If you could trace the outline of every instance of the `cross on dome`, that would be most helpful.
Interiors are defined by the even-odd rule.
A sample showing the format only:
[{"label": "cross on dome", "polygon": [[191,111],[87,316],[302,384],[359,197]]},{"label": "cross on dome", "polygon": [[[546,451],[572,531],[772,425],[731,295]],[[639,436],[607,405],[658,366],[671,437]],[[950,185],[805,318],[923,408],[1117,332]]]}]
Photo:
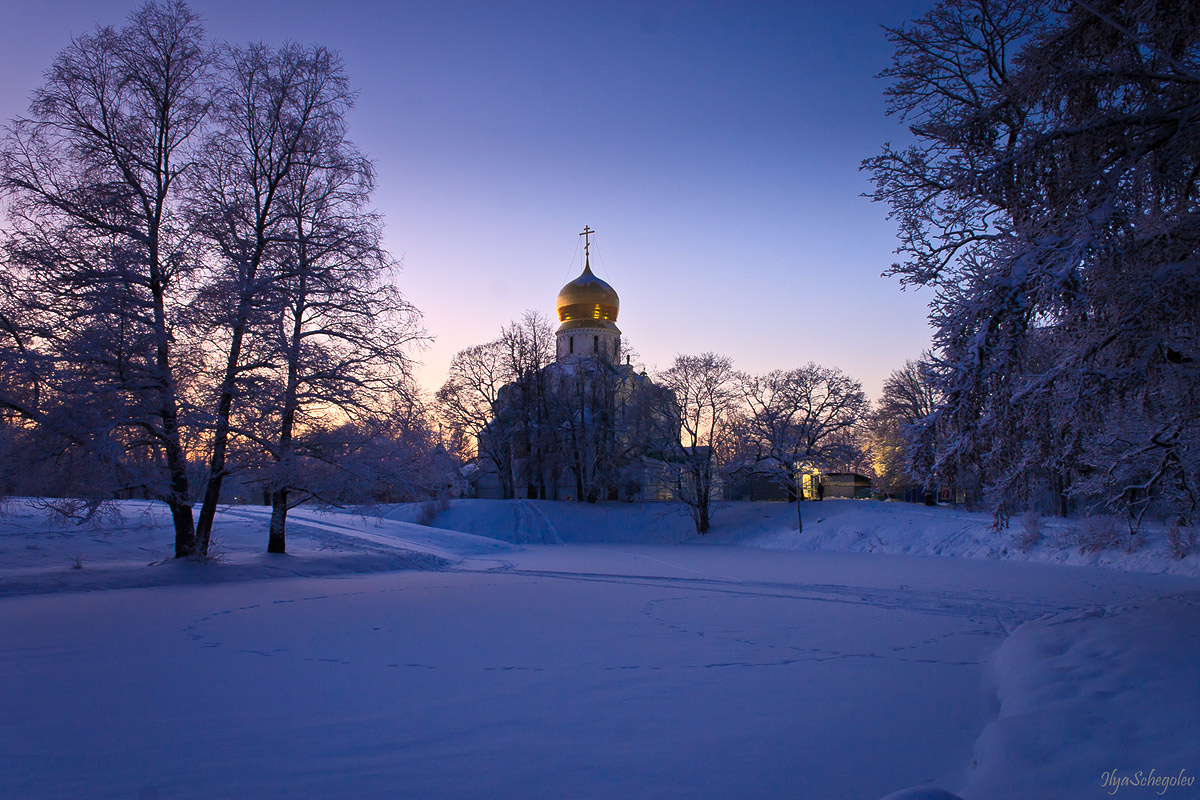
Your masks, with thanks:
[{"label": "cross on dome", "polygon": [[585,268],[589,267],[590,240],[590,236],[596,232],[585,224],[585,228],[579,235],[585,237]]}]

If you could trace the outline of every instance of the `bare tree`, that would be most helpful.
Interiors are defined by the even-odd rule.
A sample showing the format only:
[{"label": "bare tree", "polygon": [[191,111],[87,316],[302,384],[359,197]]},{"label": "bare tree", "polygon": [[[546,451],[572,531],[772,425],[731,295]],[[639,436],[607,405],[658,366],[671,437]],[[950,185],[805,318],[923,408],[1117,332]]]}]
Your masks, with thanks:
[{"label": "bare tree", "polygon": [[544,315],[534,310],[526,310],[519,321],[512,321],[502,329],[498,339],[507,364],[508,374],[515,380],[522,380],[540,371],[554,361],[555,353],[555,336],[550,320]]},{"label": "bare tree", "polygon": [[215,128],[205,145],[204,169],[193,187],[196,226],[212,245],[218,266],[204,296],[209,302],[202,317],[209,323],[210,334],[223,343],[225,354],[215,395],[206,490],[196,526],[197,551],[206,553],[222,483],[227,474],[227,452],[233,427],[235,399],[247,378],[268,365],[254,339],[268,323],[273,281],[277,278],[280,243],[294,235],[294,226],[288,223],[282,187],[320,130],[339,128],[353,98],[339,60],[324,48],[291,44],[278,48],[258,44],[224,50],[222,84],[214,104]]},{"label": "bare tree", "polygon": [[191,146],[209,110],[204,80],[211,60],[197,16],[180,1],[146,4],[133,13],[123,29],[104,27],[75,39],[53,62],[44,85],[34,93],[28,117],[16,120],[8,130],[0,163],[0,187],[9,201],[6,351],[20,386],[7,382],[1,403],[12,412],[52,430],[72,447],[85,448],[115,468],[125,462],[121,454],[129,449],[151,455],[134,461],[152,466],[152,472],[125,476],[168,505],[174,524],[176,557],[191,555],[195,546],[191,496],[181,406],[181,380],[187,379],[176,337],[178,315],[188,296],[192,261],[180,217],[179,184],[192,167]]},{"label": "bare tree", "polygon": [[870,441],[878,486],[886,493],[912,481],[920,481],[928,492],[932,485],[935,454],[932,442],[933,431],[927,428],[940,401],[936,378],[931,365],[932,355],[927,353],[919,360],[907,360],[903,367],[893,371],[885,381],[880,399],[870,418]]},{"label": "bare tree", "polygon": [[554,410],[551,417],[556,435],[556,447],[563,467],[575,478],[577,501],[593,503],[607,497],[609,487],[615,487],[619,468],[617,404],[621,379],[618,367],[599,357],[581,359],[556,376]]},{"label": "bare tree", "polygon": [[[268,552],[284,553],[287,510],[318,491],[305,483],[303,461],[314,459],[336,465],[343,447],[331,434],[330,420],[347,420],[332,430],[351,430],[361,439],[364,431],[377,430],[379,435],[424,447],[431,436],[414,437],[412,423],[397,417],[416,414],[413,403],[394,400],[413,395],[409,349],[426,338],[417,310],[388,282],[395,268],[382,245],[382,221],[366,209],[374,183],[371,166],[346,140],[342,115],[330,115],[306,134],[301,156],[292,166],[282,186],[282,214],[292,231],[278,247],[281,268],[268,292],[276,317],[267,337],[272,362],[278,366],[274,391],[261,397],[265,417],[270,421],[270,434],[262,439],[272,462],[270,490],[272,509]],[[407,447],[403,452],[415,457],[421,447]]]},{"label": "bare tree", "polygon": [[[394,415],[413,391],[406,348],[423,336],[415,311],[387,281],[392,262],[380,246],[380,220],[365,207],[372,185],[371,167],[345,140],[345,115],[353,99],[339,59],[322,47],[252,45],[209,50],[195,16],[182,2],[144,5],[120,31],[105,27],[75,40],[56,60],[26,117],[10,126],[0,152],[0,186],[9,219],[0,264],[0,434],[5,446],[26,445],[28,474],[55,475],[39,484],[52,493],[86,490],[95,499],[140,494],[167,502],[175,524],[175,555],[205,555],[222,482],[236,464],[270,473],[277,514],[270,547],[281,550],[288,495],[321,459],[332,469],[340,456],[361,452],[373,435],[416,443],[425,417],[399,432]],[[189,459],[209,451],[204,501],[194,527]],[[54,472],[40,468],[51,457],[70,469]],[[354,441],[337,445],[334,430]]]},{"label": "bare tree", "polygon": [[495,431],[484,433],[494,418],[496,401],[500,390],[509,380],[508,366],[498,342],[494,341],[486,344],[471,346],[459,352],[452,358],[446,381],[436,394],[440,414],[447,428],[454,432],[479,459],[485,459],[493,464],[501,481],[502,491],[506,498],[513,496],[511,440]]},{"label": "bare tree", "polygon": [[671,367],[656,376],[656,382],[673,393],[681,418],[682,452],[677,456],[682,467],[678,483],[677,498],[688,507],[698,534],[706,534],[710,528],[716,479],[727,454],[730,424],[739,401],[737,377],[729,357],[704,352],[697,356],[677,355]]},{"label": "bare tree", "polygon": [[769,475],[797,500],[798,530],[802,530],[802,515],[799,502],[803,497],[803,475],[806,468],[822,469],[829,464],[853,459],[852,441],[844,435],[859,426],[869,411],[869,403],[859,383],[840,371],[811,364],[786,372],[776,370],[761,376],[738,375],[738,384],[745,410],[741,420],[744,455],[750,460],[752,467]]},{"label": "bare tree", "polygon": [[514,440],[520,450],[512,454],[521,460],[521,472],[526,482],[527,496],[545,498],[551,473],[555,466],[552,443],[554,433],[551,418],[551,403],[548,367],[554,360],[555,338],[550,320],[538,312],[530,310],[524,313],[520,321],[513,322],[501,331],[498,343],[504,356],[511,379],[502,414],[497,415],[497,433]]},{"label": "bare tree", "polygon": [[[504,497],[515,497],[514,461],[523,458],[521,471],[530,482],[534,496],[544,496],[548,472],[553,466],[546,458],[548,451],[531,440],[551,436],[549,418],[552,399],[545,368],[554,360],[554,333],[548,319],[535,311],[527,311],[520,320],[509,323],[492,342],[467,348],[455,355],[451,362],[447,380],[436,394],[445,424],[460,438],[471,443],[477,457],[491,463],[497,471]],[[501,403],[501,390],[506,396]]]}]

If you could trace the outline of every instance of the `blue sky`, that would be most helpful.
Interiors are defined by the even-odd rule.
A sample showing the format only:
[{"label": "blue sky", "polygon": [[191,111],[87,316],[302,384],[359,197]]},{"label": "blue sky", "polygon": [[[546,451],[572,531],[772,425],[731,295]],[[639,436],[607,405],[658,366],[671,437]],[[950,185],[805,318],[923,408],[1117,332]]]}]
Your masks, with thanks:
[{"label": "blue sky", "polygon": [[[586,223],[594,229],[593,267],[622,297],[619,325],[648,364],[666,367],[676,353],[722,352],[748,372],[795,367],[810,361],[845,369],[875,397],[886,374],[927,347],[926,294],[906,292],[879,274],[894,260],[895,234],[884,208],[859,196],[870,187],[857,165],[887,141],[904,141],[903,126],[884,115],[883,82],[875,78],[891,52],[880,26],[900,24],[929,10],[930,2],[746,3],[240,2],[192,2],[216,39],[318,42],[341,52],[360,98],[350,124],[353,139],[378,165],[377,207],[386,215],[389,248],[405,265],[398,282],[438,340],[420,356],[422,383],[435,390],[454,351],[489,338],[528,308],[552,315],[555,295],[582,268],[578,233]],[[0,10],[0,119],[20,114],[57,50],[96,23],[121,25],[134,3],[50,1]]]}]

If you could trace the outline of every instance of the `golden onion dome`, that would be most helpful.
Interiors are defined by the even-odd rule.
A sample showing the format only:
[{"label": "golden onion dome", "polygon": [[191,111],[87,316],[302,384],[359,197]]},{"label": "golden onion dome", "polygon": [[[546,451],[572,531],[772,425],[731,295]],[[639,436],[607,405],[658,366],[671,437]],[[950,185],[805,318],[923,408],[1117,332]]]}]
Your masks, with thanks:
[{"label": "golden onion dome", "polygon": [[619,311],[619,299],[617,293],[608,283],[594,275],[590,269],[590,263],[585,262],[585,268],[581,275],[564,286],[558,294],[556,306],[557,315],[561,323],[560,330],[586,327],[616,328],[615,324]]}]

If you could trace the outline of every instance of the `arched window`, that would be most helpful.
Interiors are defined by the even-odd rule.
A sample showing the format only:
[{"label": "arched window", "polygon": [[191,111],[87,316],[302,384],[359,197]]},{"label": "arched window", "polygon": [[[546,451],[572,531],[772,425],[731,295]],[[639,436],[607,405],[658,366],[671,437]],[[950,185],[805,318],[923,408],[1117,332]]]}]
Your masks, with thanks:
[{"label": "arched window", "polygon": [[569,336],[569,353],[573,355],[574,349],[574,341],[573,336]]},{"label": "arched window", "polygon": [[599,352],[599,340],[598,335],[595,335],[593,343],[593,352]]}]

